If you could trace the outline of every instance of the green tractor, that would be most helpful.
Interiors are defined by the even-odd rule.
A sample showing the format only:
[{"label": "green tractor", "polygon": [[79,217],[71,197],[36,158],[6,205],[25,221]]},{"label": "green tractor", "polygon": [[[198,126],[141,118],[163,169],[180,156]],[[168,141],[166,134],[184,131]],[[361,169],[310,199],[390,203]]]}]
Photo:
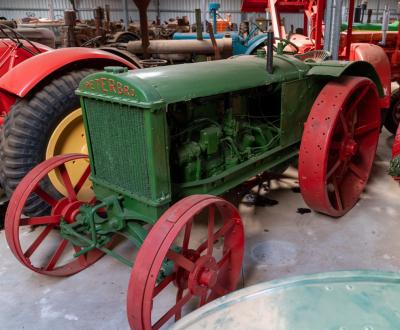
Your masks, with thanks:
[{"label": "green tractor", "polygon": [[[22,180],[11,198],[5,220],[6,237],[11,250],[21,263],[36,273],[55,276],[73,275],[94,263],[103,255],[108,254],[132,268],[127,300],[127,312],[130,326],[135,329],[159,328],[179,318],[187,312],[235,289],[240,276],[244,247],[244,231],[239,213],[234,205],[220,197],[244,184],[249,187],[262,183],[267,173],[282,173],[289,164],[298,164],[301,192],[306,203],[314,210],[335,217],[342,216],[356,204],[370,175],[380,131],[380,100],[384,95],[380,81],[373,67],[368,62],[308,61],[303,53],[301,60],[292,56],[266,54],[260,50],[256,56],[242,56],[226,60],[129,71],[122,67],[107,67],[104,72],[90,74],[82,80],[76,94],[80,96],[89,155],[73,154],[56,156],[38,165]],[[32,198],[40,198],[48,205],[45,214],[31,217],[24,215],[24,208]],[[136,257],[114,248],[122,236],[139,248]],[[158,305],[163,296],[172,303],[164,310]]]}]

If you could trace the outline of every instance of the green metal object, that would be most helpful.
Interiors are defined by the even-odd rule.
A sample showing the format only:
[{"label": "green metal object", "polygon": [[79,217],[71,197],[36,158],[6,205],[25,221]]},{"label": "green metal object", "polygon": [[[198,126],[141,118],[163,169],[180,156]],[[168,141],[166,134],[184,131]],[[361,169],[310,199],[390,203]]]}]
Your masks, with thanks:
[{"label": "green metal object", "polygon": [[[107,68],[105,72],[93,74],[83,79],[77,92],[80,96],[92,173],[91,177],[94,192],[99,203],[97,207],[82,206],[77,222],[73,225],[62,223],[62,236],[83,247],[84,252],[95,247],[102,249],[116,231],[140,247],[146,235],[145,224],[153,224],[170,205],[184,196],[195,194],[223,194],[254,176],[267,171],[278,172],[289,164],[296,162],[304,123],[315,99],[327,81],[364,69],[362,75],[374,78],[376,73],[369,64],[361,64],[362,68],[349,63],[329,61],[324,65],[309,64],[292,57],[277,54],[273,60],[274,74],[267,73],[265,54],[256,56],[242,56],[227,60],[153,68],[131,71],[113,67]],[[170,267],[166,259],[165,274]]]},{"label": "green metal object", "polygon": [[389,174],[391,176],[396,177],[400,177],[400,156],[396,156],[390,161]]},{"label": "green metal object", "polygon": [[[376,23],[353,23],[353,25],[352,29],[355,31],[382,31],[382,24]],[[399,21],[395,21],[395,22],[389,24],[388,27],[388,31],[398,31],[398,27]],[[341,25],[341,31],[343,31],[347,30],[347,23],[345,23]]]},{"label": "green metal object", "polygon": [[398,298],[400,294],[400,275],[396,273],[371,271],[343,271],[301,276],[267,282],[236,291],[213,301],[189,314],[171,327],[175,330],[186,329],[192,330],[197,329],[282,329],[314,330],[327,329],[400,329],[400,302]]}]

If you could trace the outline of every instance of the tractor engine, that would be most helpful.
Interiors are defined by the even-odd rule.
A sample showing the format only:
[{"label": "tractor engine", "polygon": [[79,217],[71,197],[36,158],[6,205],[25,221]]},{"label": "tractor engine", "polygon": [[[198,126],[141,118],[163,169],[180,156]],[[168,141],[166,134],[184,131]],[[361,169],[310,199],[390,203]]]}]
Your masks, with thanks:
[{"label": "tractor engine", "polygon": [[[251,97],[242,94],[230,95],[201,99],[190,102],[180,103],[172,105],[168,112],[168,118],[170,130],[172,181],[178,183],[195,181],[211,177],[231,168],[277,145],[279,130],[279,115],[271,113],[271,109],[279,109],[279,98],[274,90],[274,85],[267,88],[261,88],[250,93]],[[271,105],[263,109],[258,105],[263,103]]]}]

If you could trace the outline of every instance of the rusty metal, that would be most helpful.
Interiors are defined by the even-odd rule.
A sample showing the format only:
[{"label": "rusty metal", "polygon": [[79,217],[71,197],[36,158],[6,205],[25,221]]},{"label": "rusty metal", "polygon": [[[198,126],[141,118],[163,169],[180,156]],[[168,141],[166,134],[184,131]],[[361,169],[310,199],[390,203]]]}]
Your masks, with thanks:
[{"label": "rusty metal", "polygon": [[[197,40],[151,40],[147,49],[147,54],[193,54],[193,53],[201,55],[211,55],[215,52],[211,39],[199,41]],[[226,54],[231,54],[232,50],[232,38],[223,38],[221,39],[217,39],[216,43],[221,55]],[[126,46],[127,50],[135,54],[144,54],[144,52],[141,41],[130,41]]]},{"label": "rusty metal", "polygon": [[65,43],[66,47],[73,47],[77,46],[76,35],[74,30],[76,25],[76,12],[73,10],[68,10],[64,11],[64,20],[66,27],[67,31],[66,32],[66,38]]},{"label": "rusty metal", "polygon": [[214,28],[208,21],[207,24],[207,32],[209,33],[211,42],[212,42],[212,47],[213,45],[215,59],[217,60],[221,59],[221,53],[220,53],[218,45],[215,38],[214,32]]},{"label": "rusty metal", "polygon": [[150,46],[149,39],[148,25],[147,10],[148,6],[150,2],[150,0],[133,0],[137,7],[139,12],[140,22],[140,27],[142,42],[142,51],[144,59],[149,57],[148,52],[149,44]]}]

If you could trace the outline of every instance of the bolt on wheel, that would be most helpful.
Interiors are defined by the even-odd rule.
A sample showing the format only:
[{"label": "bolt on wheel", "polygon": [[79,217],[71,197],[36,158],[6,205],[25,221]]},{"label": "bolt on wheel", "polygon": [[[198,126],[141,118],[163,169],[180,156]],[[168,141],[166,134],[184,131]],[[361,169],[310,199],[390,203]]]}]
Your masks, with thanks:
[{"label": "bolt on wheel", "polygon": [[342,216],[356,204],[368,180],[372,167],[380,132],[380,117],[379,100],[375,84],[370,79],[359,77],[345,77],[337,81],[327,83],[318,96],[314,103],[306,123],[301,143],[299,159],[299,180],[303,197],[306,203],[314,210],[336,217]]},{"label": "bolt on wheel", "polygon": [[[165,325],[173,319],[179,320],[183,313],[200,306],[235,289],[240,275],[243,257],[244,245],[244,234],[243,227],[239,213],[233,205],[220,198],[208,195],[194,195],[183,199],[175,204],[165,212],[150,231],[138,253],[130,278],[127,300],[127,310],[129,322],[133,329],[157,329]],[[162,309],[162,305],[171,300],[173,301],[168,308]],[[199,237],[200,230],[204,232],[203,236]]]},{"label": "bolt on wheel", "polygon": [[[68,276],[83,270],[98,260],[104,253],[98,250],[93,250],[76,258],[74,254],[80,251],[81,247],[72,245],[68,240],[61,237],[60,233],[60,224],[63,219],[68,223],[73,223],[81,205],[95,202],[79,198],[80,191],[87,183],[90,173],[90,167],[89,163],[79,176],[75,176],[75,180],[71,180],[68,163],[73,162],[87,158],[87,155],[77,154],[55,156],[43,162],[30,171],[22,180],[13,194],[8,207],[5,219],[5,232],[7,241],[13,254],[23,265],[36,272],[43,274],[55,276]],[[38,197],[49,205],[45,215],[32,217],[24,216],[23,211],[25,204],[32,198]],[[47,190],[50,173],[54,173],[61,178],[65,189],[65,195],[51,193]]]}]

